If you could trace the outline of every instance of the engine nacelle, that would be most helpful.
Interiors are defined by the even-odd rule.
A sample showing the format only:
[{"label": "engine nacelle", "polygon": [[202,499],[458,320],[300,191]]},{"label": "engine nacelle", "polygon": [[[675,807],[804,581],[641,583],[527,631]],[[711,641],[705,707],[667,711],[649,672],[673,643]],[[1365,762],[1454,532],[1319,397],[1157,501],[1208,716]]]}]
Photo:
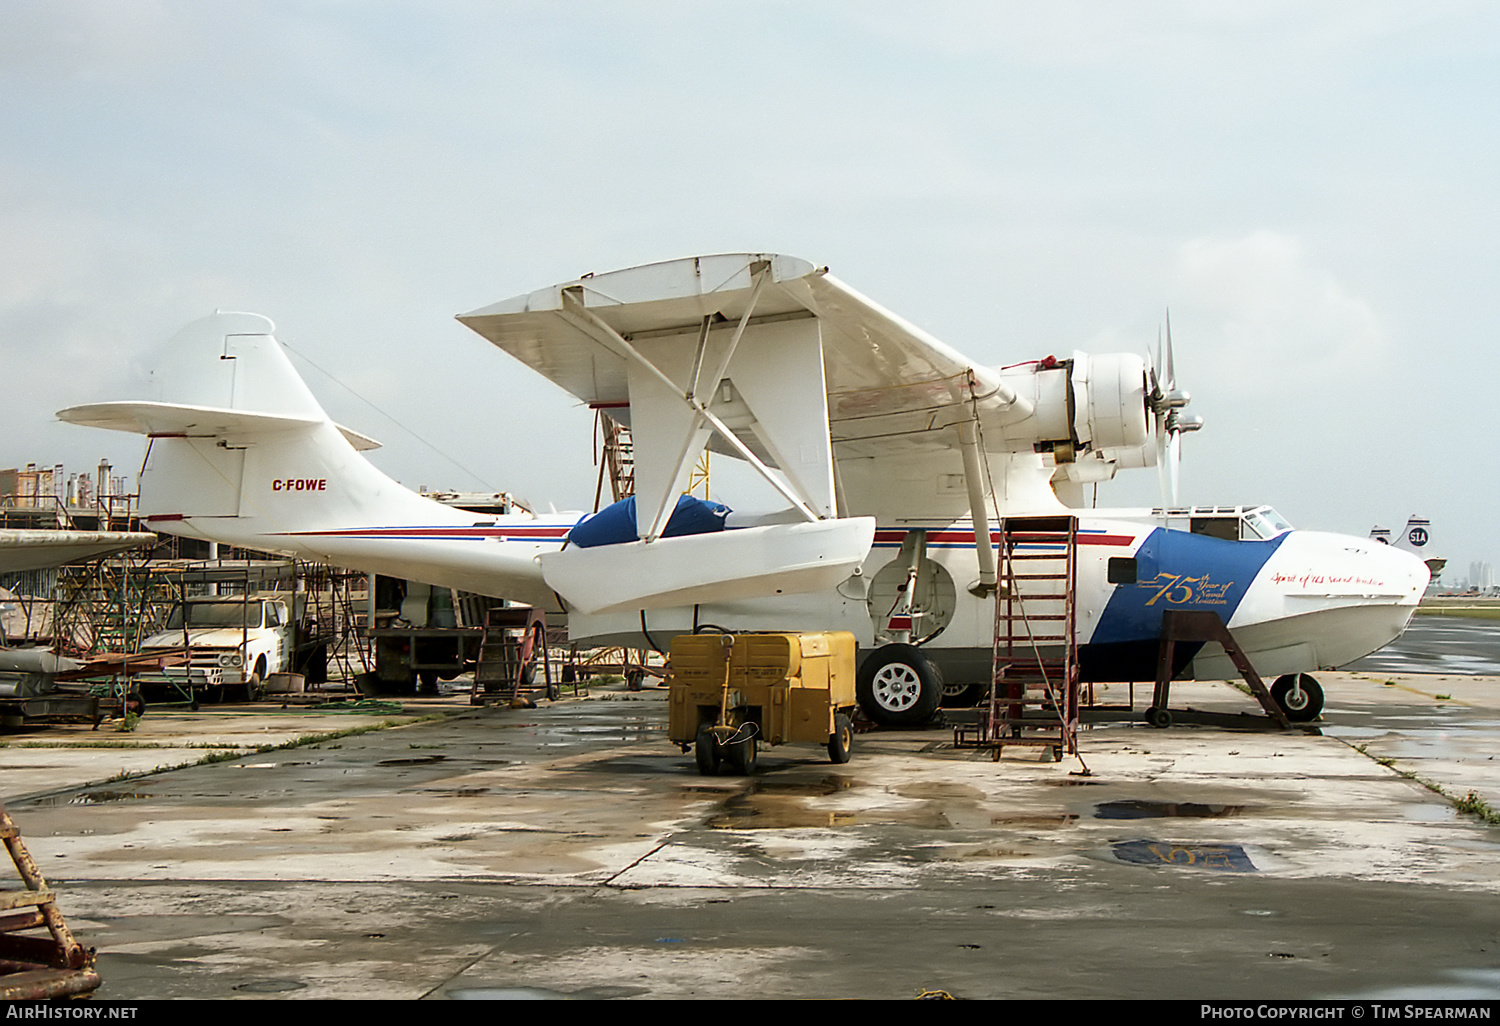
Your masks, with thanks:
[{"label": "engine nacelle", "polygon": [[1142,358],[1131,354],[1107,354],[1096,356],[1076,352],[1071,360],[1042,361],[1001,370],[1001,380],[1034,407],[1030,418],[1004,427],[1007,447],[1019,452],[1027,448],[1052,454],[1061,462],[1070,462],[1076,453],[1146,447],[1151,435],[1148,410],[1146,364]]}]

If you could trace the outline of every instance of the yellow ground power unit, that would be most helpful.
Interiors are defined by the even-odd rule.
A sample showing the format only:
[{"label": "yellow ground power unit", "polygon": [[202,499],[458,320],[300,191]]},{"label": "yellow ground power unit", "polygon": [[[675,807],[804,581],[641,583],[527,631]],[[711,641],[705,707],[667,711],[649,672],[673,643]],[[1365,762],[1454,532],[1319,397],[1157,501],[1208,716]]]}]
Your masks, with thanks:
[{"label": "yellow ground power unit", "polygon": [[848,762],[853,737],[852,720],[855,707],[855,636],[848,631],[798,633],[705,633],[678,636],[672,643],[669,665],[669,737],[685,751],[692,747],[700,773],[712,775],[725,763],[736,773],[749,773],[755,765],[759,743],[805,742],[826,745],[831,762]]}]

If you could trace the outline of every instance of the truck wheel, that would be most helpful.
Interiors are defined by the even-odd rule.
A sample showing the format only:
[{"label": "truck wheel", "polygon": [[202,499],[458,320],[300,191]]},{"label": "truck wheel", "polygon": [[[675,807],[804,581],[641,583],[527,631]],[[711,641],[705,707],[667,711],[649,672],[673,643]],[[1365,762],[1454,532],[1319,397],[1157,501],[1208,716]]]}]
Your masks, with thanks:
[{"label": "truck wheel", "polygon": [[942,695],[942,684],[939,672],[920,650],[910,644],[896,643],[879,647],[865,659],[857,674],[856,693],[859,703],[871,720],[883,726],[919,726],[930,720],[938,708]]},{"label": "truck wheel", "polygon": [[254,670],[244,684],[245,702],[256,702],[262,697],[263,687],[267,666],[265,657],[261,656],[256,662]]}]

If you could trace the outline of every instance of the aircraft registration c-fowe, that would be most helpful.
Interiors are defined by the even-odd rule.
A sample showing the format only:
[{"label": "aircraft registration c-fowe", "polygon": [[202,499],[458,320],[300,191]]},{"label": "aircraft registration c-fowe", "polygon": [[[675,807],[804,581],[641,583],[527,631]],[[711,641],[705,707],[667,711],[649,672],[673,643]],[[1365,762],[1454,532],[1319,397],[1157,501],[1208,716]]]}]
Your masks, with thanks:
[{"label": "aircraft registration c-fowe", "polygon": [[[1004,590],[1005,525],[1076,520],[1076,636],[1083,681],[1154,680],[1164,610],[1216,611],[1294,719],[1316,717],[1324,698],[1308,672],[1347,664],[1400,635],[1430,578],[1415,556],[1366,539],[1292,529],[1267,506],[1117,510],[1084,508],[1084,489],[1124,469],[1154,466],[1174,485],[1177,441],[1198,422],[1184,415],[1168,349],[1155,361],[1129,354],[1053,356],[996,369],[973,361],[803,260],[766,253],[687,258],[583,277],[460,315],[458,321],[632,432],[636,481],[634,508],[612,509],[617,538],[570,536],[583,514],[478,516],[420,497],[392,481],[359,454],[376,443],[332,422],[289,363],[265,316],[223,312],[185,327],[169,344],[154,372],[151,400],[76,406],[58,413],[68,423],[143,433],[150,439],[139,490],[149,528],[501,597],[565,614],[571,639],[586,645],[666,646],[672,637],[709,624],[729,630],[851,630],[860,643],[859,700],[877,723],[924,723],[944,696],[976,695],[991,679],[997,587]],[[705,448],[748,462],[786,502],[766,515],[678,510],[689,474]],[[1177,674],[1219,679],[1235,672],[1220,646],[1178,643]]]}]

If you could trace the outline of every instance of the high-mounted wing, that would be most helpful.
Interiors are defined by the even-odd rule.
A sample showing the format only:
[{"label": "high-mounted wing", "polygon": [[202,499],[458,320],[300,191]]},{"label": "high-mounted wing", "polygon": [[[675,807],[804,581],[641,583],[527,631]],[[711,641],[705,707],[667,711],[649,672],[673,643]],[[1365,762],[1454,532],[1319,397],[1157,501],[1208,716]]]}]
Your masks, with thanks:
[{"label": "high-mounted wing", "polygon": [[698,455],[709,442],[786,476],[783,494],[809,519],[834,516],[833,459],[967,447],[976,452],[1059,451],[1065,460],[1085,449],[1140,446],[1146,441],[1144,362],[1133,357],[1034,362],[999,371],[973,361],[804,260],[772,254],[727,254],[682,259],[588,276],[460,315],[458,320],[587,403],[629,423],[635,444],[640,535],[654,538]]}]

